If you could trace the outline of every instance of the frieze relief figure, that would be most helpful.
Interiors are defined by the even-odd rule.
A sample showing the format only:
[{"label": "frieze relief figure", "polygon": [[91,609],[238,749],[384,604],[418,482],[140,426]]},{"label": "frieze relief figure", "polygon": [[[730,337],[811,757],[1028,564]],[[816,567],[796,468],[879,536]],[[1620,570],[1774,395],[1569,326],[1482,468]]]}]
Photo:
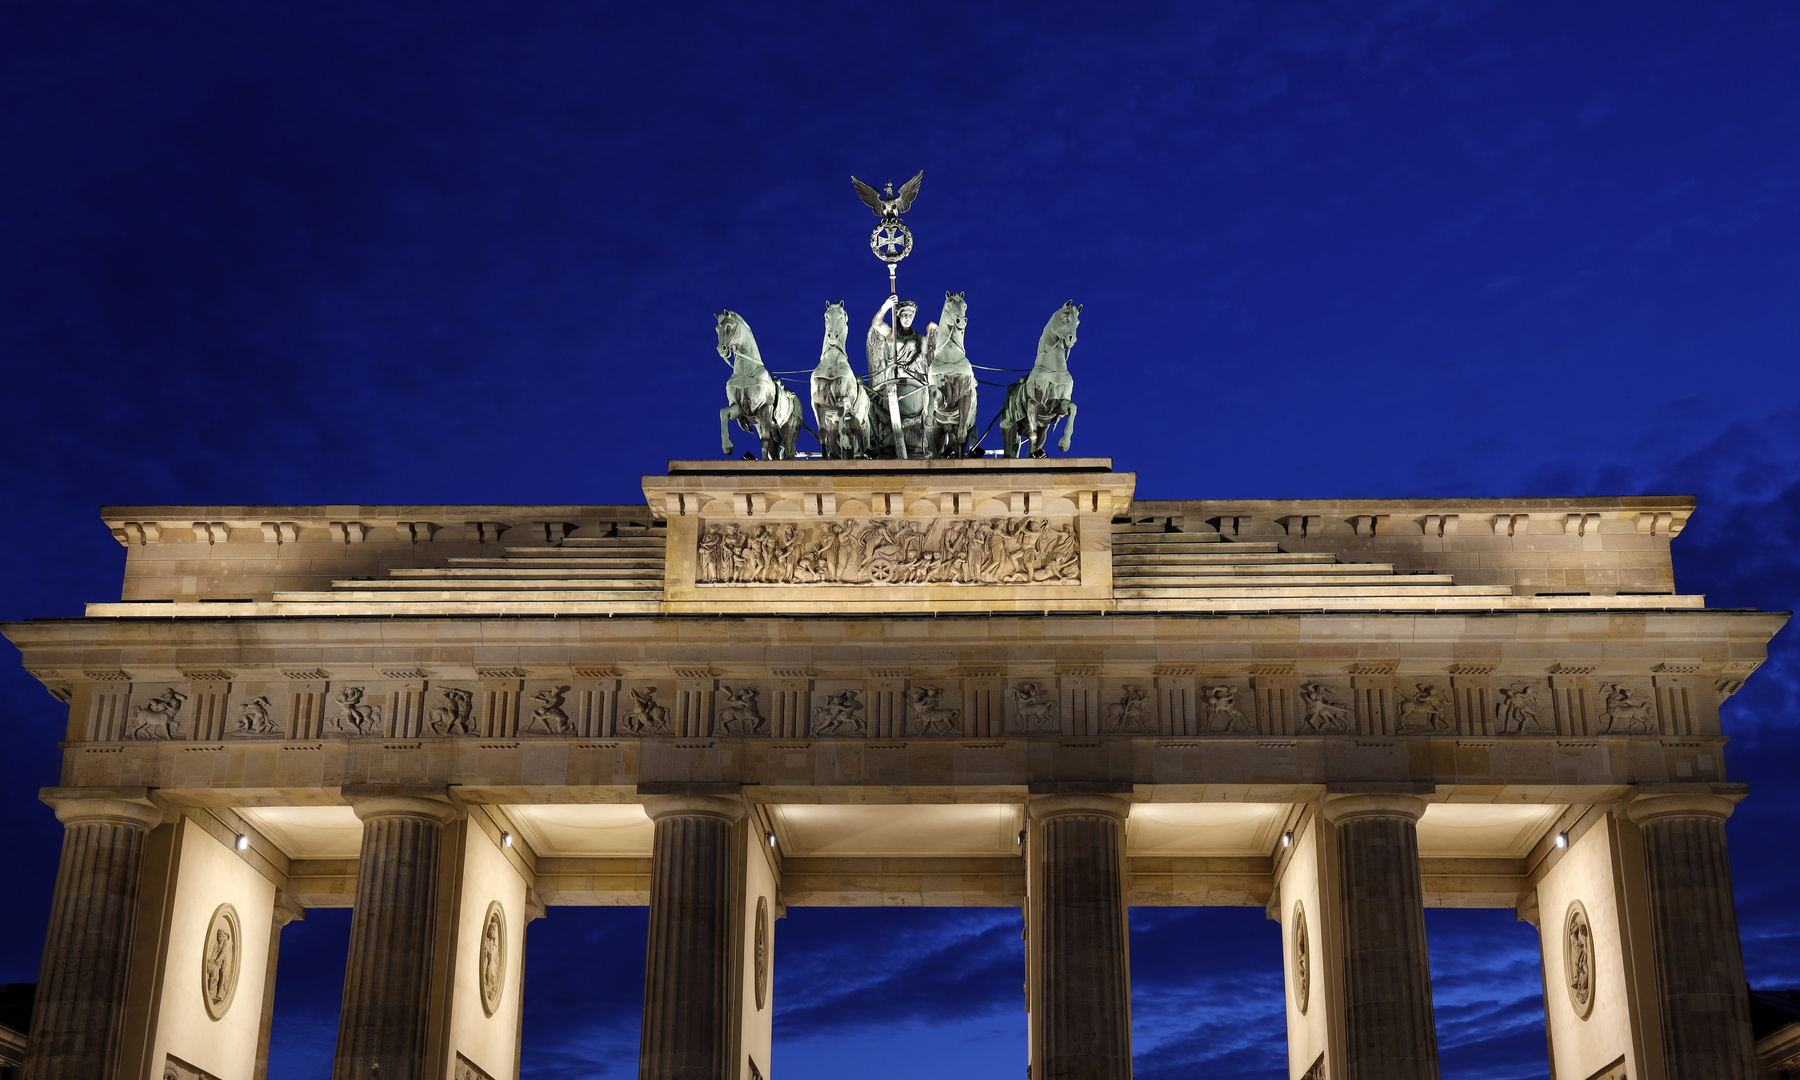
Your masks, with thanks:
[{"label": "frieze relief figure", "polygon": [[187,697],[172,688],[168,688],[158,695],[131,709],[126,737],[135,740],[171,740],[184,738],[184,728],[178,717]]},{"label": "frieze relief figure", "polygon": [[1615,682],[1606,684],[1601,688],[1604,702],[1603,715],[1604,722],[1603,733],[1647,734],[1655,732],[1657,727],[1652,704],[1627,687]]},{"label": "frieze relief figure", "polygon": [[696,583],[710,585],[1027,585],[1080,583],[1080,549],[1073,522],[1033,517],[1012,518],[911,520],[851,519],[813,523],[759,523],[715,522],[704,524],[696,545]]},{"label": "frieze relief figure", "polygon": [[1208,710],[1207,733],[1239,734],[1256,732],[1256,723],[1237,708],[1236,700],[1239,689],[1228,685],[1219,685],[1204,688],[1202,700]]},{"label": "frieze relief figure", "polygon": [[441,693],[444,700],[442,705],[427,712],[427,721],[431,734],[442,736],[473,736],[478,734],[473,705],[473,691],[461,688],[442,688]]},{"label": "frieze relief figure", "polygon": [[1338,733],[1347,732],[1352,728],[1353,715],[1349,709],[1333,701],[1327,688],[1316,682],[1307,682],[1298,687],[1298,694],[1304,709],[1302,731],[1320,733]]},{"label": "frieze relief figure", "polygon": [[1522,683],[1509,687],[1497,687],[1496,717],[1500,734],[1539,734],[1548,733],[1548,729],[1541,719],[1541,708],[1529,684]]},{"label": "frieze relief figure", "polygon": [[629,690],[632,700],[624,717],[618,723],[629,735],[673,735],[668,708],[655,702],[656,686],[650,686],[641,690],[634,688]]},{"label": "frieze relief figure", "polygon": [[1451,730],[1451,707],[1447,696],[1433,684],[1419,683],[1412,694],[1398,696],[1396,728],[1398,732],[1435,732]]},{"label": "frieze relief figure", "polygon": [[734,691],[731,687],[720,685],[725,700],[718,712],[721,729],[728,735],[754,735],[762,733],[766,720],[760,711],[758,703],[759,690],[753,686],[746,686]]},{"label": "frieze relief figure", "polygon": [[272,707],[269,699],[265,694],[242,704],[237,724],[229,734],[236,736],[271,736],[280,734],[272,718]]},{"label": "frieze relief figure", "polygon": [[1150,694],[1145,686],[1133,684],[1122,686],[1122,695],[1119,701],[1106,704],[1102,709],[1101,732],[1106,733],[1154,733],[1154,719],[1150,712]]},{"label": "frieze relief figure", "polygon": [[1028,732],[1053,732],[1060,729],[1059,704],[1053,691],[1036,682],[1027,681],[1016,684],[1012,689],[1014,700],[1014,718],[1019,729]]},{"label": "frieze relief figure", "polygon": [[920,685],[912,687],[908,692],[907,700],[920,725],[916,733],[923,735],[962,735],[961,709],[940,706],[943,691],[941,687]]},{"label": "frieze relief figure", "polygon": [[383,711],[379,705],[364,702],[365,690],[359,686],[344,686],[336,697],[337,709],[325,724],[326,733],[348,735],[378,735]]},{"label": "frieze relief figure", "polygon": [[547,734],[568,734],[572,732],[572,725],[563,705],[571,687],[566,685],[546,688],[533,695],[533,699],[538,703],[528,724],[528,729]]},{"label": "frieze relief figure", "polygon": [[860,692],[854,689],[848,689],[826,695],[824,703],[814,708],[810,733],[820,736],[862,736],[866,734],[866,721],[862,714],[863,704],[860,699]]}]

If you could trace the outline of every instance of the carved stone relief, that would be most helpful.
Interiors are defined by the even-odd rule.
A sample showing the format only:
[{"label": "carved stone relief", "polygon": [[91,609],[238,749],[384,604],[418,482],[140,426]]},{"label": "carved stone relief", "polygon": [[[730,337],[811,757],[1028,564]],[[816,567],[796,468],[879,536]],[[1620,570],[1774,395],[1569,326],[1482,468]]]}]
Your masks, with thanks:
[{"label": "carved stone relief", "polygon": [[991,585],[1080,584],[1080,551],[1074,522],[1035,517],[1006,518],[902,520],[848,518],[821,522],[778,522],[748,525],[732,522],[704,522],[699,535],[695,563],[697,583],[715,585],[931,585]]},{"label": "carved stone relief", "polygon": [[1520,681],[1508,686],[1495,685],[1496,703],[1496,724],[1499,734],[1552,734],[1551,726],[1543,719],[1545,708],[1530,682]]},{"label": "carved stone relief", "polygon": [[203,944],[201,960],[201,989],[207,1014],[215,1021],[224,1017],[232,1004],[238,979],[242,938],[239,917],[233,905],[226,903],[216,908],[209,922]]},{"label": "carved stone relief", "polygon": [[1396,692],[1396,732],[1401,733],[1428,733],[1453,731],[1452,708],[1448,695],[1432,683],[1416,683],[1411,693]]},{"label": "carved stone relief", "polygon": [[1207,710],[1206,733],[1217,733],[1254,734],[1257,729],[1254,721],[1237,707],[1238,688],[1230,685],[1214,685],[1202,688],[1202,702]]},{"label": "carved stone relief", "polygon": [[1291,919],[1293,982],[1296,1008],[1304,1016],[1309,1008],[1310,988],[1310,946],[1305,913],[1301,902],[1295,901]]},{"label": "carved stone relief", "polygon": [[1354,716],[1350,709],[1333,700],[1332,692],[1318,682],[1305,682],[1298,687],[1298,694],[1304,709],[1302,731],[1310,733],[1340,733],[1352,730],[1354,723]]},{"label": "carved stone relief", "polygon": [[265,694],[238,704],[233,725],[225,734],[229,737],[261,737],[278,736],[282,733],[273,716],[274,708],[269,697]]},{"label": "carved stone relief", "polygon": [[865,706],[861,698],[861,692],[854,689],[845,689],[834,692],[826,693],[822,704],[815,706],[812,713],[811,734],[818,736],[846,736],[861,737],[867,734],[867,722],[864,714]]},{"label": "carved stone relief", "polygon": [[491,1075],[471,1062],[459,1052],[456,1057],[453,1080],[495,1080]]},{"label": "carved stone relief", "polygon": [[125,730],[125,738],[136,740],[171,740],[185,738],[185,731],[179,716],[188,696],[170,687],[140,703],[131,707]]},{"label": "carved stone relief", "polygon": [[1102,709],[1100,730],[1104,733],[1134,733],[1155,734],[1157,729],[1150,689],[1140,684],[1126,684],[1121,689],[1120,700],[1105,704]]},{"label": "carved stone relief", "polygon": [[910,687],[906,696],[912,721],[909,727],[909,734],[955,736],[963,734],[963,714],[960,708],[943,706],[941,702],[944,690],[937,686],[920,684]]},{"label": "carved stone relief", "polygon": [[1563,973],[1571,1004],[1577,1016],[1585,1020],[1591,1013],[1594,1000],[1595,959],[1593,933],[1584,905],[1578,900],[1573,900],[1566,912],[1563,933]]},{"label": "carved stone relief", "polygon": [[1615,734],[1641,734],[1654,733],[1657,729],[1654,704],[1639,691],[1617,682],[1603,684],[1599,689],[1602,696],[1602,733]]},{"label": "carved stone relief", "polygon": [[754,964],[756,1008],[760,1011],[766,1007],[769,967],[769,925],[767,897],[759,897],[756,915]]},{"label": "carved stone relief", "polygon": [[330,711],[323,728],[324,734],[346,736],[373,736],[382,734],[383,708],[369,700],[365,686],[341,686],[333,698]]},{"label": "carved stone relief", "polygon": [[481,1003],[486,1016],[492,1017],[499,1007],[506,981],[506,927],[503,907],[498,900],[491,902],[485,914],[478,960]]},{"label": "carved stone relief", "polygon": [[162,1080],[220,1080],[217,1077],[172,1055],[166,1055]]},{"label": "carved stone relief", "polygon": [[478,736],[480,732],[475,706],[475,690],[463,687],[434,687],[430,697],[435,703],[426,711],[424,730],[427,734],[441,736]]},{"label": "carved stone relief", "polygon": [[674,734],[669,709],[656,701],[657,687],[653,685],[642,688],[630,688],[618,724],[619,729],[627,734],[638,736],[669,735]]},{"label": "carved stone relief", "polygon": [[1024,733],[1056,733],[1061,731],[1060,705],[1055,689],[1040,682],[1027,680],[1014,683],[1010,689],[1012,702],[1009,730]]},{"label": "carved stone relief", "polygon": [[766,734],[767,721],[758,703],[759,689],[754,686],[740,686],[735,690],[730,686],[721,684],[720,693],[722,698],[717,714],[720,727],[724,734],[744,736]]},{"label": "carved stone relief", "polygon": [[1326,1080],[1325,1063],[1325,1055],[1321,1052],[1300,1080]]},{"label": "carved stone relief", "polygon": [[531,698],[536,704],[530,717],[523,726],[527,732],[537,734],[573,734],[574,728],[565,706],[567,696],[571,688],[568,684],[543,688],[534,694]]}]

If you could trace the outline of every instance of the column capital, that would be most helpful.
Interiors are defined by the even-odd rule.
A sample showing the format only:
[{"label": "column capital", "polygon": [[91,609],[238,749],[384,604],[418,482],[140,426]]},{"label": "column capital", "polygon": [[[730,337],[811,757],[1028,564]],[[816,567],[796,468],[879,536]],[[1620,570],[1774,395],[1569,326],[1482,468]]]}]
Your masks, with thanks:
[{"label": "column capital", "polygon": [[1723,822],[1731,815],[1742,794],[1725,795],[1702,793],[1685,793],[1681,794],[1639,794],[1626,805],[1625,812],[1633,822],[1641,826],[1657,820],[1672,817],[1705,817]]},{"label": "column capital", "polygon": [[149,799],[147,789],[117,789],[44,788],[40,790],[40,799],[51,807],[59,820],[66,826],[89,823],[129,825],[148,831],[164,821],[164,811]]},{"label": "column capital", "polygon": [[395,818],[408,818],[424,820],[440,825],[447,824],[457,816],[458,811],[447,798],[410,795],[376,794],[349,794],[346,799],[360,821]]},{"label": "column capital", "polygon": [[720,818],[733,824],[745,815],[745,809],[741,799],[717,795],[685,794],[669,794],[665,795],[645,795],[640,797],[645,811],[652,820],[659,820],[666,817],[701,816]]},{"label": "column capital", "polygon": [[273,904],[272,917],[273,925],[278,929],[294,921],[304,921],[306,908],[291,897],[284,889],[277,889]]},{"label": "column capital", "polygon": [[1416,822],[1423,814],[1429,804],[1425,799],[1415,795],[1392,793],[1361,793],[1357,794],[1326,795],[1320,809],[1328,821],[1335,824],[1351,818],[1370,817],[1403,817]]},{"label": "column capital", "polygon": [[1053,794],[1028,796],[1028,808],[1032,818],[1042,821],[1052,817],[1065,815],[1104,816],[1113,818],[1123,823],[1128,816],[1131,804],[1129,800],[1120,796],[1101,794]]}]

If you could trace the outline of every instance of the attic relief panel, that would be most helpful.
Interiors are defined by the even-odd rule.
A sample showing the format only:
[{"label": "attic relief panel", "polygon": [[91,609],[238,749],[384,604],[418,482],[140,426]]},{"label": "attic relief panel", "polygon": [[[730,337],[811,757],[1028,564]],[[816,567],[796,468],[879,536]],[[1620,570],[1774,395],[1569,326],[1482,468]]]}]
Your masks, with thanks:
[{"label": "attic relief panel", "polygon": [[1039,517],[998,518],[913,520],[841,519],[810,523],[787,522],[747,525],[736,522],[703,523],[698,542],[695,567],[696,582],[711,585],[1080,585],[1080,552],[1075,523]]}]

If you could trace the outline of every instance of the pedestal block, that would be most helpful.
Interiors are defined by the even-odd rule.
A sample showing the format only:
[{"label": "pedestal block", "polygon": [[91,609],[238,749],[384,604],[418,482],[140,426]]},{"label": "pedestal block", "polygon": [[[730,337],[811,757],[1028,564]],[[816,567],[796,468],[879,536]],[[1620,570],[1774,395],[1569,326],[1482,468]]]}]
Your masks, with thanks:
[{"label": "pedestal block", "polygon": [[66,828],[23,1071],[26,1080],[114,1080],[118,1075],[145,837],[162,820],[162,812],[145,800],[74,798],[54,801],[55,812]]},{"label": "pedestal block", "polygon": [[644,797],[645,810],[655,822],[643,1017],[640,1048],[640,1080],[729,1080],[736,1075],[733,1046],[733,952],[734,874],[733,839],[745,810],[739,799],[705,795],[656,795]]},{"label": "pedestal block", "polygon": [[457,811],[445,800],[406,796],[366,796],[349,800],[364,825],[333,1080],[366,1080],[378,1064],[380,1080],[423,1080],[426,1069],[442,833]]},{"label": "pedestal block", "polygon": [[1027,912],[1029,1008],[1031,1023],[1032,1073],[1034,1080],[1128,1080],[1131,1075],[1130,985],[1124,865],[1124,828],[1129,805],[1123,798],[1101,795],[1050,795],[1031,798],[1030,901]]},{"label": "pedestal block", "polygon": [[1752,1080],[1759,1075],[1750,1026],[1744,970],[1730,875],[1724,827],[1734,801],[1718,795],[1642,795],[1628,805],[1627,812],[1641,829],[1667,1080]]},{"label": "pedestal block", "polygon": [[1415,796],[1386,794],[1329,796],[1322,809],[1337,831],[1342,939],[1346,1080],[1435,1080],[1439,1075],[1416,830],[1427,803]]}]

